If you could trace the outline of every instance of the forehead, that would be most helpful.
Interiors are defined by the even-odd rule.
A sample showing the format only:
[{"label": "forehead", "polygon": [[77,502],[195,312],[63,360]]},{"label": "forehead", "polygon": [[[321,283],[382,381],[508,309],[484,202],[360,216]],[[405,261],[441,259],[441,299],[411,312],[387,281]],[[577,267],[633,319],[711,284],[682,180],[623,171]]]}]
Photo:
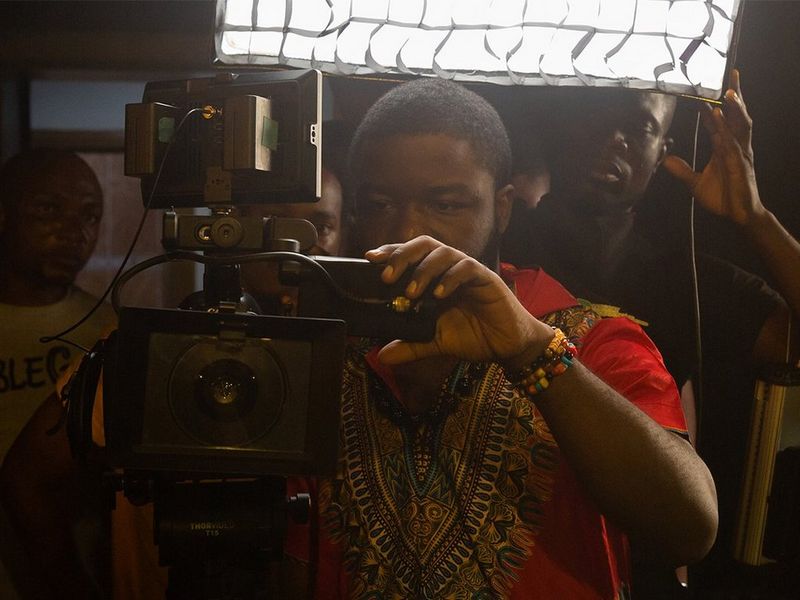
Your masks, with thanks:
[{"label": "forehead", "polygon": [[84,201],[96,203],[102,202],[102,193],[95,174],[87,164],[77,157],[68,156],[48,161],[41,165],[29,165],[18,174],[15,187],[20,194],[22,200],[30,199],[40,195],[46,195],[54,199],[65,201],[77,197]]},{"label": "forehead", "polygon": [[649,92],[633,93],[632,95],[635,99],[634,107],[639,110],[642,114],[650,115],[666,130],[671,122],[675,106],[674,98],[663,94]]},{"label": "forehead", "polygon": [[642,92],[626,90],[609,90],[598,96],[597,111],[588,111],[594,114],[594,118],[600,117],[612,119],[616,122],[628,122],[647,119],[654,121],[665,130],[669,127],[674,109],[674,100],[667,95],[651,92]]},{"label": "forehead", "polygon": [[370,143],[361,172],[356,175],[362,185],[384,182],[425,182],[434,184],[446,179],[470,179],[478,175],[489,175],[488,169],[479,161],[473,148],[469,141],[443,133],[422,133],[418,134],[398,134]]}]

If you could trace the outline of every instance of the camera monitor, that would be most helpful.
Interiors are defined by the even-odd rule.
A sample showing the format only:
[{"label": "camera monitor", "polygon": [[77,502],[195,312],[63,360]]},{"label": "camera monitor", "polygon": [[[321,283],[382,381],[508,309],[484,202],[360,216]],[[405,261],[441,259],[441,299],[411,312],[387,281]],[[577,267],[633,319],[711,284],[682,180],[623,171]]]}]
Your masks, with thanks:
[{"label": "camera monitor", "polygon": [[337,429],[330,424],[338,422],[342,370],[345,342],[345,325],[343,321],[187,311],[122,308],[119,328],[104,361],[104,412],[107,446],[115,465],[125,469],[182,473],[262,475],[309,474],[318,475],[334,473],[337,454]]},{"label": "camera monitor", "polygon": [[141,177],[143,201],[152,208],[193,207],[220,205],[315,201],[321,196],[322,85],[320,72],[313,70],[293,70],[253,74],[221,74],[217,77],[147,83],[142,103],[126,105],[125,146],[125,175]]}]

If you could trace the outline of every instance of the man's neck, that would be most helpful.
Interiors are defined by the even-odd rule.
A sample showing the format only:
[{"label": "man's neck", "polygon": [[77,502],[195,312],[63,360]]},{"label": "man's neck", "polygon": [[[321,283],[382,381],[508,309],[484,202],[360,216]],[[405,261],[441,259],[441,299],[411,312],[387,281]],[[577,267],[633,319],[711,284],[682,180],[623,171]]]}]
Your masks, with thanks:
[{"label": "man's neck", "polygon": [[529,245],[530,259],[556,278],[574,294],[580,297],[602,299],[608,292],[608,286],[612,284],[625,253],[632,228],[633,216],[631,212],[600,216],[587,213],[574,204],[554,194],[545,197],[532,214],[531,229],[533,233]]}]

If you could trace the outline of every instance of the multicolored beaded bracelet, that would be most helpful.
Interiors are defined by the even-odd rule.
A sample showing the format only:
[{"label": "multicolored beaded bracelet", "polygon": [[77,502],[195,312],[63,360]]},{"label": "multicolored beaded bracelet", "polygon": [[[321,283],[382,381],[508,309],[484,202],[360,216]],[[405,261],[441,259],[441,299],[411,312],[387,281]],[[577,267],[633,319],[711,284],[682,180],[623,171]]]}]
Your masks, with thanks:
[{"label": "multicolored beaded bracelet", "polygon": [[532,363],[513,373],[508,375],[509,381],[523,393],[529,396],[535,396],[548,388],[552,379],[564,373],[573,364],[573,360],[577,355],[577,350],[560,329],[554,327],[554,337],[542,354]]}]

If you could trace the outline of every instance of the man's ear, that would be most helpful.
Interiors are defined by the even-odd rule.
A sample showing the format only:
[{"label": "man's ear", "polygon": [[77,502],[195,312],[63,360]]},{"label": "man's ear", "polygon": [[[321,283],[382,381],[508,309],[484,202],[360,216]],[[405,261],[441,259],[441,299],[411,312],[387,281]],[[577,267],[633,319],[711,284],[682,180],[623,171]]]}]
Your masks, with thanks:
[{"label": "man's ear", "polygon": [[513,185],[509,184],[495,191],[495,220],[497,232],[502,235],[506,230],[509,224],[513,206],[514,194],[514,189]]}]

